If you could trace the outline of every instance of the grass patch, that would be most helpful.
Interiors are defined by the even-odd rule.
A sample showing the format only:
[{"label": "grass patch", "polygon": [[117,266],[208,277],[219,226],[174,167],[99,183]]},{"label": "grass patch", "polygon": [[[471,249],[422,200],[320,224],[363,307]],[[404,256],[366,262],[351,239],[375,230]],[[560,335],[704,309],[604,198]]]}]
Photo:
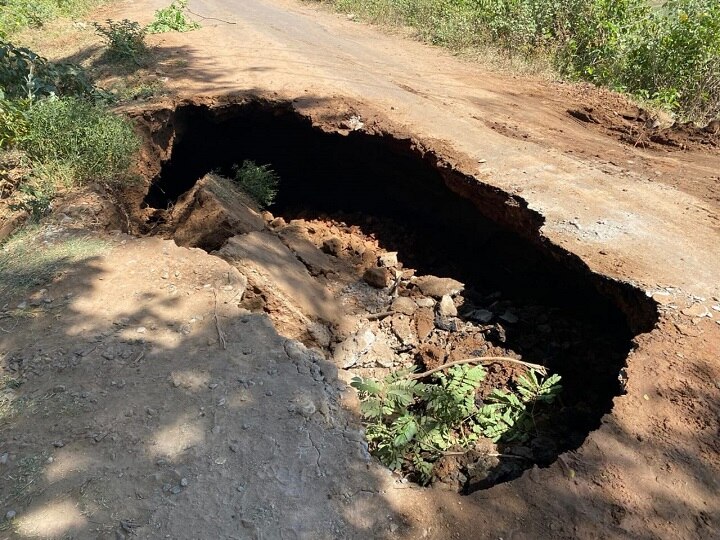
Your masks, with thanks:
[{"label": "grass patch", "polygon": [[343,12],[355,14],[370,22],[411,27],[422,40],[458,51],[492,47],[509,59],[521,58],[531,63],[551,64],[556,72],[567,78],[585,80],[627,93],[676,113],[686,119],[705,121],[720,115],[720,3],[716,0],[668,0],[662,3],[639,0],[467,0],[320,0]]},{"label": "grass patch", "polygon": [[8,38],[26,28],[37,28],[49,21],[59,17],[76,17],[84,14],[92,8],[103,3],[103,0],[2,0],[0,4],[0,38]]},{"label": "grass patch", "polygon": [[75,265],[89,260],[109,251],[111,244],[101,239],[85,236],[79,236],[54,240],[48,239],[45,231],[37,226],[29,226],[17,232],[0,246],[0,305],[4,304],[11,298],[21,297],[33,288],[49,283],[58,273]]},{"label": "grass patch", "polygon": [[60,163],[70,168],[75,183],[80,184],[93,180],[99,180],[111,183],[117,183],[127,178],[127,172],[140,145],[129,120],[111,113],[104,108],[76,98],[45,99],[36,103],[29,109],[27,116],[27,134],[23,137],[18,146],[36,160],[45,163]]}]

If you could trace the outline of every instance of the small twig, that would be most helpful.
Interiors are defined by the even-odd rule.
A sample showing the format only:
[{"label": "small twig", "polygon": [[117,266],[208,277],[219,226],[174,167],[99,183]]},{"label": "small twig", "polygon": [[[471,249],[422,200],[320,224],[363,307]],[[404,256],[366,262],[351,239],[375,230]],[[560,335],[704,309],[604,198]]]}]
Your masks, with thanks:
[{"label": "small twig", "polygon": [[392,315],[396,313],[394,310],[389,310],[391,311],[388,311],[372,314],[367,317],[367,319],[371,321],[374,320],[378,320]]},{"label": "small twig", "polygon": [[538,364],[534,364],[507,357],[476,357],[472,358],[450,362],[428,371],[411,375],[409,379],[420,379],[453,366],[474,363],[480,364],[504,362],[518,364],[537,371],[543,375],[547,374],[546,368]]},{"label": "small twig", "polygon": [[224,332],[222,330],[220,326],[217,307],[217,290],[213,288],[215,302],[214,307],[214,318],[219,339],[223,349],[224,350],[228,349],[227,348]]},{"label": "small twig", "polygon": [[[521,456],[508,454],[494,453],[483,454],[484,457],[488,457],[507,458],[515,459],[528,460],[528,458]],[[462,452],[442,452],[442,456],[459,456],[464,455],[470,450]]]},{"label": "small twig", "polygon": [[207,20],[214,20],[228,24],[234,25],[238,23],[221,19],[212,17],[209,17],[203,16],[194,12],[188,8],[184,8],[191,14],[202,19]]}]

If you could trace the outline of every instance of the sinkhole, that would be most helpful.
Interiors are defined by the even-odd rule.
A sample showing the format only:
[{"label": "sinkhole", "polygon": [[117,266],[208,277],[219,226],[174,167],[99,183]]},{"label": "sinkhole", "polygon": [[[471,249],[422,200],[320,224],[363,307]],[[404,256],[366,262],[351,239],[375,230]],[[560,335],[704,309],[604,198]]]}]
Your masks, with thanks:
[{"label": "sinkhole", "polygon": [[[563,377],[562,403],[554,410],[545,451],[535,453],[530,463],[501,472],[490,484],[510,480],[535,463],[543,467],[552,463],[560,453],[578,448],[612,408],[613,398],[624,392],[619,377],[636,335],[650,331],[658,320],[655,305],[641,290],[591,272],[581,259],[545,239],[539,232],[544,219],[521,201],[453,168],[434,153],[412,140],[384,133],[323,129],[285,103],[252,100],[211,107],[189,102],[161,114],[145,116],[160,126],[157,144],[167,144],[168,158],[153,181],[144,202],[150,208],[166,209],[210,170],[229,175],[233,166],[247,160],[271,165],[281,178],[277,199],[269,211],[288,220],[295,218],[335,220],[360,227],[365,233],[374,235],[386,250],[397,251],[403,264],[423,274],[451,277],[466,283],[465,297],[477,306],[487,305],[499,297],[521,315],[519,323],[507,326],[504,335],[493,337],[527,361],[542,364]],[[490,486],[484,484],[463,486],[466,492]]]}]

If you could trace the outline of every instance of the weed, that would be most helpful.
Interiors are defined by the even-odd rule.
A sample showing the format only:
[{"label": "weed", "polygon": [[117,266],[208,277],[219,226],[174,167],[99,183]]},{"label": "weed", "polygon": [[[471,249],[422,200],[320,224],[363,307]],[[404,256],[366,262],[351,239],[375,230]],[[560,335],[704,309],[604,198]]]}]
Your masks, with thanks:
[{"label": "weed", "polygon": [[279,176],[272,170],[268,164],[264,165],[258,165],[252,161],[245,160],[240,167],[236,165],[233,169],[235,174],[235,180],[244,191],[253,198],[260,207],[266,207],[272,205],[277,194],[277,190],[279,183]]},{"label": "weed", "polygon": [[41,27],[47,22],[57,17],[82,15],[95,5],[99,4],[102,0],[1,0],[0,5],[0,38],[6,38],[28,27]]},{"label": "weed", "polygon": [[96,22],[94,25],[98,34],[105,39],[108,50],[108,57],[113,60],[124,61],[131,61],[139,65],[139,58],[147,52],[147,47],[145,41],[145,31],[137,22],[126,19],[118,22],[107,18],[105,26]]},{"label": "weed", "polygon": [[50,211],[52,202],[56,195],[56,191],[55,186],[51,183],[45,183],[33,181],[21,183],[17,190],[20,191],[19,202],[11,204],[10,208],[15,211],[20,210],[26,211],[33,221],[38,221]]},{"label": "weed", "polygon": [[9,148],[15,146],[27,133],[28,126],[27,119],[27,112],[30,106],[30,100],[11,100],[3,99],[0,91],[0,148]]},{"label": "weed", "polygon": [[147,33],[152,34],[170,32],[188,32],[200,28],[199,23],[188,19],[186,15],[188,0],[173,0],[171,4],[167,7],[156,11],[154,21],[146,27]]},{"label": "weed", "polygon": [[446,374],[439,372],[433,375],[433,382],[425,384],[413,378],[409,369],[393,372],[381,381],[355,377],[350,384],[358,390],[361,402],[360,409],[366,423],[366,436],[371,451],[380,461],[391,469],[414,473],[418,480],[425,485],[431,480],[434,464],[449,448],[471,449],[481,436],[497,441],[525,440],[535,428],[534,424],[541,404],[551,403],[560,392],[559,375],[554,375],[543,381],[534,370],[519,378],[516,392],[495,390],[486,404],[478,405],[476,396],[486,373],[482,366],[452,366]]},{"label": "weed", "polygon": [[46,235],[39,226],[28,226],[16,232],[0,246],[0,298],[7,300],[10,296],[21,296],[33,287],[47,283],[59,272],[71,265],[86,261],[101,254],[109,249],[109,244],[97,238],[82,236],[53,240]]},{"label": "weed", "polygon": [[73,184],[79,184],[92,180],[99,180],[115,183],[128,180],[128,170],[139,147],[139,140],[128,120],[109,112],[103,108],[74,98],[46,99],[34,104],[27,113],[27,133],[17,145],[35,160],[47,164],[62,164],[70,173]]}]

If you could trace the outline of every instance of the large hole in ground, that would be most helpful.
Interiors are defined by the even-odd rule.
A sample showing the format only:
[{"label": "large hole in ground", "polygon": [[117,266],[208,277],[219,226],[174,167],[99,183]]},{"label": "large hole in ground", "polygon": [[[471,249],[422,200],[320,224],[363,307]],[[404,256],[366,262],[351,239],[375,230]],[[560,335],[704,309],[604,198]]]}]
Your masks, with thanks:
[{"label": "large hole in ground", "polygon": [[398,251],[401,262],[423,274],[452,277],[466,283],[465,299],[473,309],[509,310],[520,318],[513,324],[503,324],[503,332],[490,332],[487,338],[533,363],[542,364],[563,376],[563,394],[537,446],[529,449],[529,459],[520,466],[510,465],[484,482],[467,481],[461,488],[467,492],[512,479],[535,462],[543,467],[553,462],[560,453],[578,448],[592,430],[599,428],[602,416],[611,411],[613,398],[623,392],[619,375],[637,334],[651,330],[657,318],[654,304],[638,289],[590,272],[580,259],[543,239],[538,231],[543,219],[517,200],[443,164],[433,152],[425,151],[409,140],[400,140],[386,134],[325,132],[284,104],[251,101],[214,108],[191,104],[180,106],[163,120],[174,133],[172,152],[146,197],[146,203],[153,208],[166,208],[210,170],[230,175],[233,165],[249,160],[270,165],[282,178],[277,199],[270,211],[287,219],[333,220],[359,226],[365,234],[373,234],[387,250]]}]

